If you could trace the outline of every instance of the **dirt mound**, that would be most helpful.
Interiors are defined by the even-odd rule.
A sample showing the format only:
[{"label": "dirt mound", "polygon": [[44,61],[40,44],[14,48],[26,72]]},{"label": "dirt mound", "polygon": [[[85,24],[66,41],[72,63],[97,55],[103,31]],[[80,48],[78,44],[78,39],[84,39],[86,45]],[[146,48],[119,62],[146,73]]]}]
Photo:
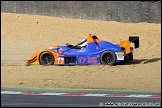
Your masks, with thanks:
[{"label": "dirt mound", "polygon": [[[122,90],[136,90],[157,91],[161,91],[161,24],[137,23],[124,23],[103,21],[72,19],[67,19],[44,16],[29,15],[21,14],[1,13],[1,55],[1,87],[8,87],[49,88],[62,88],[95,89]],[[76,44],[77,43],[88,35],[90,33],[95,34],[101,39],[109,41],[115,43],[119,43],[121,39],[127,40],[129,36],[140,36],[140,48],[134,51],[134,61],[125,65],[110,66],[100,65],[76,66],[40,66],[42,65],[26,66],[24,65],[27,59],[34,53],[38,50],[45,48],[52,45],[63,45],[66,43]]]}]

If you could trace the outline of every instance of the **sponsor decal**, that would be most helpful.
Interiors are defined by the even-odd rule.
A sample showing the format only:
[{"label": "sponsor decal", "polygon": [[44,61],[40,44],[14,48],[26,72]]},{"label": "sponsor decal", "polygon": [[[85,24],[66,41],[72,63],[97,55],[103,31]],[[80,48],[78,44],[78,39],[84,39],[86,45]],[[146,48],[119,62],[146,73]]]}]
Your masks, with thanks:
[{"label": "sponsor decal", "polygon": [[125,41],[123,46],[127,46],[127,41],[126,43]]},{"label": "sponsor decal", "polygon": [[115,52],[115,54],[122,55],[125,53],[123,52]]},{"label": "sponsor decal", "polygon": [[124,60],[124,56],[117,55],[117,60]]},{"label": "sponsor decal", "polygon": [[88,61],[88,62],[92,62],[96,63],[97,61],[97,57],[87,57]]},{"label": "sponsor decal", "polygon": [[115,53],[117,56],[117,60],[124,60],[124,52],[115,52]]},{"label": "sponsor decal", "polygon": [[78,63],[83,63],[87,60],[86,59],[85,57],[79,57],[78,61],[80,62]]},{"label": "sponsor decal", "polygon": [[64,64],[64,57],[58,57],[57,59],[57,63],[60,64]]}]

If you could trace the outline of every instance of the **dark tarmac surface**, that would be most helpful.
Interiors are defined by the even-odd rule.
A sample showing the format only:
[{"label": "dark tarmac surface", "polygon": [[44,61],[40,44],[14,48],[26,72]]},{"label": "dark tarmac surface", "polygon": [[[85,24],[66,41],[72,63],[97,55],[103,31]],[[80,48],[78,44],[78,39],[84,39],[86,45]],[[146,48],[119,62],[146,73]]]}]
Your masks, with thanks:
[{"label": "dark tarmac surface", "polygon": [[155,105],[156,107],[160,107],[161,105],[161,98],[156,98],[132,97],[111,97],[87,96],[57,96],[51,95],[53,96],[47,95],[33,95],[15,94],[1,94],[1,107],[91,107],[108,106],[117,105],[118,107],[129,106],[137,107],[144,106],[148,106],[152,107]]}]

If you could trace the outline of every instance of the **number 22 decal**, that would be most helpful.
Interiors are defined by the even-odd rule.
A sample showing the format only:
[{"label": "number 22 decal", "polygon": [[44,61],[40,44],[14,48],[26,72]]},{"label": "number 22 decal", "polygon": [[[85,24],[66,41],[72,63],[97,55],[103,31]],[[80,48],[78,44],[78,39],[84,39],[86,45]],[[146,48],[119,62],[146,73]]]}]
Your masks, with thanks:
[{"label": "number 22 decal", "polygon": [[64,64],[64,57],[58,57],[57,59],[57,63],[60,64]]}]

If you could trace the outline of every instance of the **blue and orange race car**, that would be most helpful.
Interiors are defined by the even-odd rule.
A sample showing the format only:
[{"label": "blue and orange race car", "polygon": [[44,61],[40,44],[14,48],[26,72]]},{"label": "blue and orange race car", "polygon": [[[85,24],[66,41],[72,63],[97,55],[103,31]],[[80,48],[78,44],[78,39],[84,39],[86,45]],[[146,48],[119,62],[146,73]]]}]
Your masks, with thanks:
[{"label": "blue and orange race car", "polygon": [[[30,57],[27,61],[27,65],[33,64],[48,65],[79,65],[98,64],[111,65],[115,65],[120,62],[124,61],[128,61],[133,60],[133,49],[135,48],[139,48],[139,37],[137,36],[129,36],[129,41],[121,40],[119,44],[114,44],[110,42],[99,39],[96,35],[89,34],[85,40],[75,45],[67,44],[62,46],[56,45],[58,46],[52,46],[48,48],[43,49],[38,51]],[[134,43],[134,47],[131,46],[131,42]],[[86,43],[86,46],[84,47],[80,46],[84,44]]]}]

